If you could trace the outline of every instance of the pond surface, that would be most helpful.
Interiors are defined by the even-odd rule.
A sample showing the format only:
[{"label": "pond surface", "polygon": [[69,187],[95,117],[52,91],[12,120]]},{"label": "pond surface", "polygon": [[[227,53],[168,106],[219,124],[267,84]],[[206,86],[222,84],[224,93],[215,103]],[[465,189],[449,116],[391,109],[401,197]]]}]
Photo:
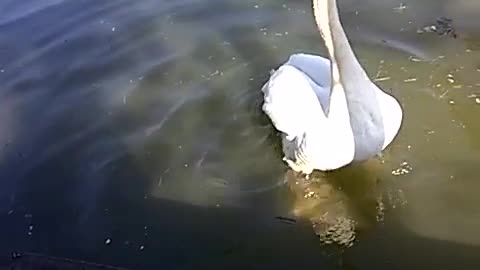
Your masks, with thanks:
[{"label": "pond surface", "polygon": [[[196,0],[186,1],[2,0],[0,8],[0,252],[29,251],[139,269],[211,269],[216,267],[246,269],[323,267],[320,269],[389,269],[473,269],[480,266],[480,177],[480,30],[480,4],[475,0],[428,0],[418,1],[340,0],[341,18],[357,55],[372,79],[400,100],[406,114],[400,134],[382,158],[328,174],[316,173],[309,182],[292,174],[281,161],[281,144],[267,117],[262,114],[260,89],[270,72],[295,52],[326,54],[313,22],[309,1],[270,1]],[[451,18],[457,37],[418,31],[443,16]],[[324,243],[337,241],[352,247],[337,250]]]}]

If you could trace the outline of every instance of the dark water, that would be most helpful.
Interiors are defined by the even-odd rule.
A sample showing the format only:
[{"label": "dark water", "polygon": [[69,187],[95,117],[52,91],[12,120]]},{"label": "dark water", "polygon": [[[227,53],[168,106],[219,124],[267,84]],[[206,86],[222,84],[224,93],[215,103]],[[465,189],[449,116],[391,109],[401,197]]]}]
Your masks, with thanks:
[{"label": "dark water", "polygon": [[[480,205],[478,169],[480,162],[480,38],[478,18],[480,6],[475,0],[413,1],[340,1],[342,20],[359,58],[373,79],[399,99],[404,107],[405,121],[400,134],[381,162],[376,160],[326,175],[317,173],[308,184],[290,173],[281,161],[281,147],[269,122],[259,109],[261,101],[260,89],[270,72],[294,52],[325,53],[314,27],[309,1],[243,1],[215,0],[181,1],[3,0],[0,6],[0,252],[29,251],[140,269],[197,269],[221,267],[228,269],[315,267],[323,269],[367,269],[375,267],[393,269],[470,269],[480,266]],[[336,230],[340,239],[356,239],[352,247],[338,251],[321,244],[318,234],[337,221],[346,226]],[[452,18],[458,37],[416,32],[441,16]],[[295,217],[296,223],[281,221],[276,216]]]}]

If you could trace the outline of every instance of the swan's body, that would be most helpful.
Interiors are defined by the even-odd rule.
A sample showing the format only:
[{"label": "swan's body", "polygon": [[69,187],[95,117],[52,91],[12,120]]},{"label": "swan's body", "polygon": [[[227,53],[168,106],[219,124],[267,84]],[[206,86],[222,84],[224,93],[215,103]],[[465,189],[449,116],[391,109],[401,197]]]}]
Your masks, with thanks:
[{"label": "swan's body", "polygon": [[309,175],[315,169],[325,171],[337,169],[356,161],[366,160],[378,154],[391,143],[399,131],[402,120],[402,108],[396,99],[381,90],[370,80],[353,53],[340,22],[335,0],[313,0],[315,19],[330,56],[330,60],[317,55],[301,54],[294,54],[279,68],[271,76],[269,80],[263,87],[264,99],[263,110],[270,118],[276,129],[282,133],[283,139],[284,159],[293,170]]}]

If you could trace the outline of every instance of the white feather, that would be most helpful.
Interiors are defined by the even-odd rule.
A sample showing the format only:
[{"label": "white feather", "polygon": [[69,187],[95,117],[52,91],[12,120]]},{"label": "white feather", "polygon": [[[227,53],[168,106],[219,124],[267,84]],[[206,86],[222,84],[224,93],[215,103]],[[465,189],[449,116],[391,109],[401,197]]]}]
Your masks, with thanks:
[{"label": "white feather", "polygon": [[[349,124],[348,111],[342,115],[343,120],[325,114],[322,104],[328,104],[330,89],[330,67],[329,60],[320,56],[303,54],[293,54],[290,59],[271,75],[270,79],[263,87],[264,99],[263,110],[268,115],[276,129],[283,133],[283,147],[286,161],[294,170],[308,174],[315,169],[326,171],[335,169],[347,165],[353,160],[354,152],[354,144],[353,135]],[[339,94],[343,94],[342,90],[337,92]],[[345,100],[345,97],[339,99]]]},{"label": "white feather", "polygon": [[324,171],[338,169],[356,160],[368,159],[387,147],[393,140],[399,131],[402,121],[402,108],[396,99],[384,92],[371,82],[352,51],[340,21],[335,0],[313,0],[314,17],[330,56],[330,60],[317,55],[301,54],[294,54],[272,74],[269,80],[262,88],[264,99],[263,110],[270,118],[276,129],[282,133],[284,159],[293,170],[309,174],[316,169]]}]

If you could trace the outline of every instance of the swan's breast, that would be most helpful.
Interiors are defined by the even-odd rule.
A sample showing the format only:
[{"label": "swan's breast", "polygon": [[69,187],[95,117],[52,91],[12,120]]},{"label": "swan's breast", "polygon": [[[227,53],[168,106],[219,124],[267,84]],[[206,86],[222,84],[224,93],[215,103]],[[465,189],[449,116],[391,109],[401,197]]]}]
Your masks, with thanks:
[{"label": "swan's breast", "polygon": [[382,150],[386,148],[395,138],[400,130],[403,119],[403,111],[401,106],[397,100],[393,97],[383,92],[377,94],[379,102],[382,116],[384,133],[384,142],[382,148]]}]

